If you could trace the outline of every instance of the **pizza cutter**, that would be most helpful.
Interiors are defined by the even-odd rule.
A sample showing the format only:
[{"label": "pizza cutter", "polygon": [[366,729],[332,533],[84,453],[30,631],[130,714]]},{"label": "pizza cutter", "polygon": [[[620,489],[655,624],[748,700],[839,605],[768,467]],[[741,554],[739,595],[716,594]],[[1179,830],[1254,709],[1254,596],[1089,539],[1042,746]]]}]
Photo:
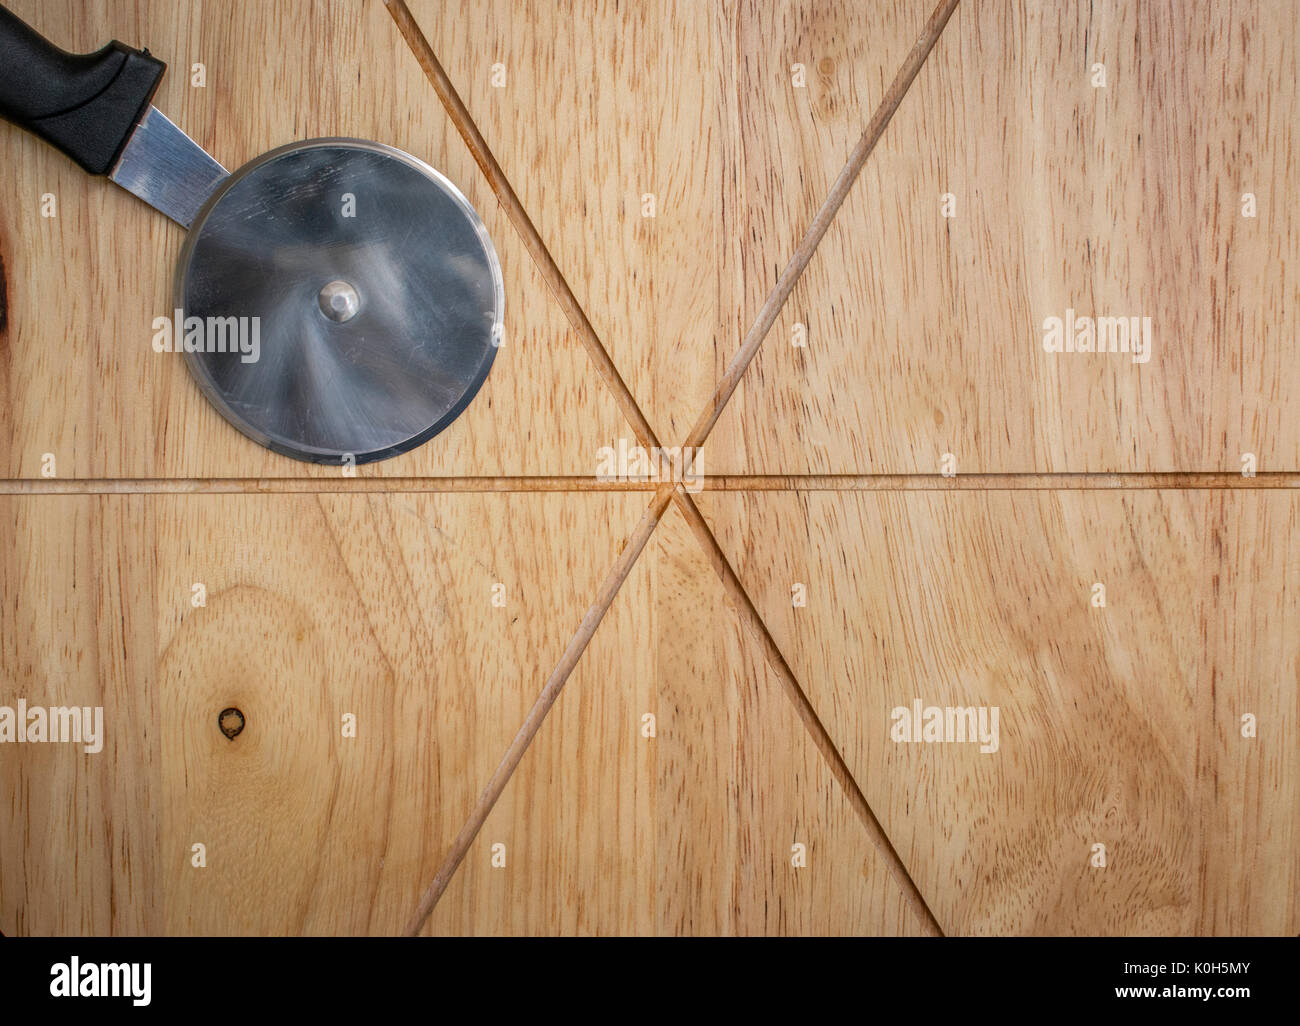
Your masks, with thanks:
[{"label": "pizza cutter", "polygon": [[362,464],[407,452],[436,435],[463,411],[485,381],[500,342],[505,297],[498,258],[480,217],[453,184],[426,163],[389,145],[347,138],[315,139],[281,146],[229,173],[150,103],[166,66],[148,53],[114,41],[95,53],[76,55],[60,50],[0,6],[0,115],[56,146],[92,174],[104,175],[189,230],[176,270],[171,331],[200,389],[231,424],[250,438],[288,457],[324,464]]}]

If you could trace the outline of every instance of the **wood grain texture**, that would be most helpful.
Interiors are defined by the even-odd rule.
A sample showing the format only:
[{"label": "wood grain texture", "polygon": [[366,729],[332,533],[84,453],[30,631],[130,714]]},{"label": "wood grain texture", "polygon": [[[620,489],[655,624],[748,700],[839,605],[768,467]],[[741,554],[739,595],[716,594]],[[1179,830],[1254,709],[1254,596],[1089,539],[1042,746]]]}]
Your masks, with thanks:
[{"label": "wood grain texture", "polygon": [[[708,441],[699,505],[798,684],[945,932],[956,934],[1300,933],[1300,587],[1297,379],[1296,22],[1289,4],[965,2],[925,64]],[[167,310],[179,228],[5,124],[0,134],[0,703],[103,704],[109,736],[98,756],[61,745],[0,745],[0,932],[9,933],[385,934],[402,929],[575,636],[652,494],[593,490],[596,448],[634,434],[380,0],[248,4],[233,0],[12,0],[15,11],[68,48],[89,50],[116,36],[170,62],[157,104],[229,167],[296,138],[348,134],[398,145],[442,169],[486,219],[506,279],[506,345],[471,408],[433,442],[352,479],[273,455],[236,434],[202,398],[179,361],[150,351],[150,319]],[[935,2],[410,2],[410,7],[653,430],[675,445],[696,421],[932,10]],[[425,926],[429,934],[913,934],[922,931],[834,772],[678,506],[657,527]],[[1041,321],[1072,306],[1081,314],[1152,316],[1154,359],[1043,354]],[[1000,749],[890,741],[890,711],[918,697],[927,705],[999,706]],[[217,729],[227,705],[247,718],[234,741]],[[1237,478],[1245,450],[1273,477]],[[958,478],[935,477],[943,452],[956,455]],[[58,196],[58,219],[38,216],[43,192]],[[59,478],[39,478],[44,452],[57,455]],[[1259,218],[1240,217],[1244,191],[1257,194]],[[206,63],[208,86],[189,86],[191,62]],[[1107,845],[1107,868],[1089,868],[1092,843]]]},{"label": "wood grain texture", "polygon": [[[7,497],[0,501],[6,532],[0,574],[0,703],[103,704],[108,743],[98,756],[52,745],[0,745],[5,794],[0,828],[0,930],[12,933],[395,933],[413,908],[423,881],[445,849],[565,644],[644,504],[638,495],[254,496]],[[247,726],[233,741],[219,732],[218,714],[231,705],[243,711]],[[191,867],[191,845],[206,845],[207,868]],[[356,714],[357,738],[342,737],[342,715]],[[190,603],[195,581],[207,586],[206,607]],[[504,606],[492,605],[493,584],[502,583]]]},{"label": "wood grain texture", "polygon": [[[658,436],[668,446],[683,440],[848,154],[933,7],[927,0],[870,4],[851,15],[852,5],[699,3],[662,0],[647,4],[499,2],[448,4],[417,0],[408,4]],[[810,85],[794,90],[790,67],[803,63]],[[643,217],[642,197],[654,194],[655,217]],[[492,87],[492,68],[504,66],[505,86]],[[810,113],[817,108],[834,108],[825,118]]]},{"label": "wood grain texture", "polygon": [[[848,157],[775,284],[764,300],[761,308],[739,347],[729,361],[707,406],[683,442],[683,449],[695,450],[702,445],[738,386],[825,235],[855,183],[864,165],[882,136],[954,12],[959,0],[942,0],[936,6],[863,131],[854,144]],[[792,336],[792,344],[806,344],[806,336]],[[799,89],[807,84],[795,78],[792,83]],[[801,65],[795,64],[796,75],[804,75]],[[692,512],[687,520],[696,520]]]},{"label": "wood grain texture", "polygon": [[[1186,3],[1143,5],[1103,0],[1090,4],[972,3],[960,6],[717,428],[706,464],[716,473],[934,473],[944,452],[955,454],[959,472],[1240,471],[1242,452],[1256,453],[1261,469],[1287,471],[1300,467],[1300,420],[1289,398],[1300,384],[1295,342],[1300,324],[1300,235],[1292,195],[1300,168],[1300,115],[1295,90],[1300,26],[1291,3]],[[1042,322],[1069,309],[1088,316],[1151,316],[1154,340],[1151,361],[1136,366],[1129,355],[1045,354]],[[808,325],[808,348],[789,343],[796,320]],[[1241,216],[1246,191],[1258,197],[1258,218]],[[1106,88],[1091,87],[1092,66],[1105,64]],[[955,196],[955,218],[940,216],[944,193]]]},{"label": "wood grain texture", "polygon": [[148,498],[46,497],[36,499],[0,498],[0,706],[15,708],[20,697],[31,706],[102,706],[105,726],[102,751],[88,755],[81,744],[0,744],[0,931],[9,936],[39,934],[155,934],[164,929],[159,838],[162,827],[159,693],[154,644],[154,562]]},{"label": "wood grain texture", "polygon": [[[430,920],[426,934],[894,934],[920,931],[756,646],[739,625],[709,564],[674,506],[665,515],[574,674]],[[807,868],[792,867],[792,844],[806,845]],[[656,737],[642,737],[644,714],[655,715]],[[505,844],[505,867],[492,867],[493,845]]]},{"label": "wood grain texture", "polygon": [[[465,413],[434,440],[406,455],[359,469],[366,476],[593,473],[596,449],[625,432],[624,423],[457,134],[452,129],[381,4],[323,0],[299,3],[51,2],[19,1],[13,11],[65,47],[87,51],[112,38],[147,47],[170,64],[154,103],[230,169],[285,142],[320,136],[352,136],[396,145],[447,173],[483,217],[501,259],[506,291],[506,339],[484,387]],[[0,124],[0,156],[8,170],[0,186],[0,243],[7,280],[7,323],[0,338],[0,475],[39,478],[43,453],[54,452],[62,477],[338,477],[338,469],[308,465],[268,452],[236,433],[202,397],[179,356],[152,352],[152,319],[170,312],[173,272],[184,231],[119,188],[88,177],[59,153],[6,124]],[[48,191],[58,198],[58,218],[40,217],[40,197]],[[191,87],[190,67],[196,61],[206,65],[207,86]]]},{"label": "wood grain texture", "polygon": [[418,936],[474,841],[550,712],[626,579],[656,528],[673,493],[673,485],[659,490],[628,537],[615,562],[603,578],[592,602],[533,704],[461,829],[449,848],[431,882],[421,895],[419,904],[404,928],[403,936]]},{"label": "wood grain texture", "polygon": [[[1190,934],[1297,933],[1300,872],[1300,646],[1300,553],[1294,541],[1300,503],[1290,492],[1156,492],[1134,493],[704,494],[698,504],[946,933]],[[906,744],[891,740],[891,711],[920,699],[928,706],[998,706],[1001,747],[990,755],[967,743]],[[1108,868],[1089,868],[1093,843],[1107,845]],[[1257,716],[1258,738],[1240,736],[1244,713]],[[1095,581],[1106,585],[1106,608],[1090,606]],[[793,605],[794,584],[807,588],[807,606]]]}]

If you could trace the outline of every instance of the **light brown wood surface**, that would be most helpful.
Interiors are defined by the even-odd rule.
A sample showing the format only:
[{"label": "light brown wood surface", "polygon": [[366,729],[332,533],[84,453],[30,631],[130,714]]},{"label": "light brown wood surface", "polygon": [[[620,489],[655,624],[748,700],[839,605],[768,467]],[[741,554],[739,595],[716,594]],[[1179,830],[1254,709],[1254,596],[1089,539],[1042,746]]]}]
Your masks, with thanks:
[{"label": "light brown wood surface", "polygon": [[[754,642],[742,631],[709,564],[676,509],[669,510],[587,651],[580,673],[570,682],[427,927],[432,933],[519,934],[913,934],[919,932],[890,877],[862,836],[857,820],[803,730]],[[506,866],[492,867],[492,847],[505,844]],[[792,866],[794,844],[806,847],[806,867]],[[647,713],[654,717],[655,737],[642,736]]]},{"label": "light brown wood surface", "polygon": [[[66,745],[0,745],[0,776],[7,790],[0,836],[0,922],[5,932],[393,933],[410,914],[427,868],[454,834],[567,637],[638,512],[639,498],[619,495],[483,496],[249,496],[5,497],[3,694],[36,703],[104,705],[108,744],[95,756]],[[244,731],[231,741],[218,728],[219,713],[233,705],[247,718]],[[206,845],[207,868],[190,865],[194,843]],[[344,713],[356,715],[356,738],[343,737]],[[206,606],[191,604],[195,582],[206,586]],[[502,606],[493,605],[493,585],[502,584]]]},{"label": "light brown wood surface", "polygon": [[[1146,934],[1295,933],[1300,926],[1300,846],[1295,815],[1300,798],[1300,633],[1300,554],[1295,535],[1300,513],[1294,493],[1169,491],[1064,493],[987,491],[945,494],[708,494],[699,504],[935,914],[948,933]],[[999,706],[1000,748],[990,755],[967,743],[898,743],[890,739],[891,711],[919,698],[928,706]],[[1107,845],[1107,868],[1088,866],[1093,843]],[[1241,716],[1256,716],[1258,737],[1241,737]],[[1106,585],[1104,609],[1090,603],[1096,582]],[[793,606],[794,584],[806,587],[807,606]]]},{"label": "light brown wood surface", "polygon": [[[202,398],[179,360],[151,352],[151,318],[167,312],[181,229],[12,127],[0,123],[0,237],[5,301],[0,340],[0,703],[104,705],[108,741],[97,756],[68,745],[0,745],[0,932],[9,933],[381,934],[403,930],[465,827],[481,820],[422,934],[1031,934],[1300,933],[1300,477],[1240,477],[1243,451],[1265,472],[1300,472],[1295,367],[1300,256],[1294,210],[1297,22],[1288,3],[1146,5],[963,1],[922,67],[706,442],[696,524],[677,495],[622,576],[654,487],[595,482],[596,449],[635,436],[629,401],[666,445],[687,437],[932,14],[934,2],[407,3],[410,16],[521,203],[503,204],[423,70],[399,0],[11,2],[14,11],[68,49],[144,44],[170,65],[155,104],[229,167],[297,138],[345,134],[397,145],[443,170],[483,216],[506,277],[506,342],[478,399],[432,443],[348,477],[270,454],[234,432]],[[1042,352],[1042,318],[1078,313],[1151,315],[1154,359]],[[890,711],[918,697],[927,705],[999,706],[1000,748],[892,742]],[[551,289],[545,249],[595,332],[585,336]],[[528,745],[497,799],[485,790],[522,728]],[[563,689],[533,737],[527,718],[548,680]],[[217,725],[228,705],[247,717],[233,741]],[[606,353],[627,389],[617,396],[597,365]],[[943,453],[956,456],[957,479],[937,478]],[[58,196],[58,218],[39,216],[44,192]],[[1259,217],[1240,216],[1244,191],[1257,194]]]},{"label": "light brown wood surface", "polygon": [[[1300,228],[1290,194],[1300,170],[1300,111],[1295,92],[1300,25],[1291,2],[1138,4],[1100,0],[1090,3],[985,2],[961,4],[723,418],[707,464],[714,473],[938,473],[943,453],[955,455],[958,472],[1241,471],[1241,453],[1255,453],[1260,470],[1291,471],[1300,466],[1300,411],[1291,400],[1300,385]],[[1154,338],[1151,361],[1137,365],[1125,354],[1045,354],[1042,322],[1069,309],[1088,316],[1151,316]],[[807,349],[789,343],[796,320],[808,325]],[[1258,217],[1242,217],[1242,193],[1257,196]],[[1091,86],[1095,63],[1106,66],[1106,87]],[[954,196],[956,217],[941,217],[942,196]]]},{"label": "light brown wood surface", "polygon": [[[574,289],[653,429],[669,445],[681,443],[864,124],[931,12],[928,0],[866,4],[741,4],[659,0],[627,7],[612,3],[440,3],[418,0],[408,5]],[[790,68],[804,64],[808,86],[793,90]],[[504,65],[505,86],[493,87],[492,69]],[[654,217],[643,216],[642,198],[654,195]]]}]

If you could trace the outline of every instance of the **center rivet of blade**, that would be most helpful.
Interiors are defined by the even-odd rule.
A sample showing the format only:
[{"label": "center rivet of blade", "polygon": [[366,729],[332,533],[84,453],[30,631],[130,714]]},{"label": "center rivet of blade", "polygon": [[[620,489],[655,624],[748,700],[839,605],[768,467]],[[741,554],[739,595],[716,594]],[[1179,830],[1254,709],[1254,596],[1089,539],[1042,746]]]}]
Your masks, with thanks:
[{"label": "center rivet of blade", "polygon": [[360,303],[360,298],[356,290],[350,283],[340,280],[334,280],[323,286],[318,295],[318,302],[321,312],[329,319],[338,323],[346,322],[357,314]]}]

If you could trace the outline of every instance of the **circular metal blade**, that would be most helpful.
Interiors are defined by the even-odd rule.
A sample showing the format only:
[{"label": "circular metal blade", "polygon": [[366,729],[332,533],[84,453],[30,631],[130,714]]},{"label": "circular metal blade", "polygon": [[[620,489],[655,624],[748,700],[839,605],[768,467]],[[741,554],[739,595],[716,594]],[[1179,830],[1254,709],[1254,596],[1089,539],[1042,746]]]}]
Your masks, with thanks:
[{"label": "circular metal blade", "polygon": [[371,462],[411,450],[442,430],[466,407],[488,375],[500,339],[505,295],[497,256],[481,220],[460,192],[437,171],[401,150],[359,139],[318,139],[271,150],[233,173],[211,196],[191,226],[176,272],[176,306],[186,329],[186,363],[205,394],[235,427],[261,444],[293,458],[321,463]]}]

